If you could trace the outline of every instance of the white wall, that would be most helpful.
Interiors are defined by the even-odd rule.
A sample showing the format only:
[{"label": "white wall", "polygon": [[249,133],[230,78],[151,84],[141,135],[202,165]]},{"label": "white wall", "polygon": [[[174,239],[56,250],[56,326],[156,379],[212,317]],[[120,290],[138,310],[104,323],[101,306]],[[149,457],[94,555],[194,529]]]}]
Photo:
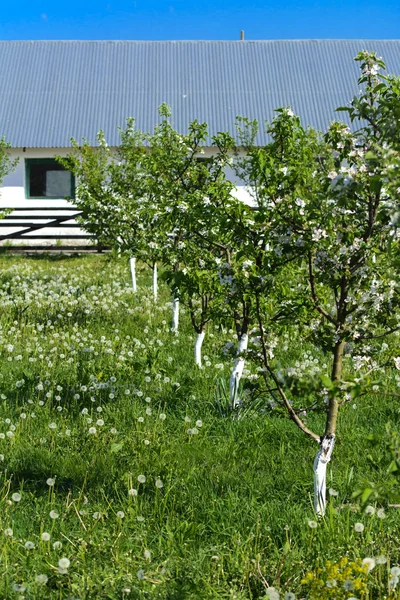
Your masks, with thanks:
[{"label": "white wall", "polygon": [[[16,170],[5,177],[0,192],[0,209],[4,207],[27,207],[28,211],[20,211],[14,213],[17,218],[7,222],[11,227],[0,227],[0,237],[8,233],[17,232],[20,228],[11,225],[19,221],[29,221],[29,215],[43,216],[43,220],[34,220],[38,224],[47,222],[51,213],[38,211],[30,212],[29,207],[35,208],[48,207],[60,208],[73,205],[63,198],[57,199],[26,199],[25,194],[25,159],[40,158],[52,158],[57,155],[66,156],[71,149],[59,148],[49,149],[43,148],[33,149],[27,148],[25,152],[21,149],[13,149],[10,153],[12,158],[19,158]],[[45,235],[54,235],[67,239],[62,240],[63,245],[71,245],[88,244],[89,240],[68,240],[68,235],[84,234],[85,232],[77,228],[54,228],[47,227],[36,231],[36,234]],[[10,241],[14,245],[20,245],[24,244],[50,246],[56,245],[57,240],[29,240],[28,237],[33,238],[35,232],[26,235],[26,242],[19,239]],[[68,211],[57,211],[56,215],[69,215]],[[4,245],[4,240],[0,240],[0,245]],[[66,223],[76,223],[72,220]]]},{"label": "white wall", "polygon": [[[46,223],[49,217],[48,213],[36,211],[31,213],[28,207],[36,208],[45,207],[60,208],[73,205],[64,199],[25,199],[25,159],[40,158],[52,158],[57,155],[66,156],[71,150],[67,148],[55,148],[51,149],[41,148],[27,148],[26,150],[20,149],[14,149],[10,151],[11,157],[19,159],[16,170],[5,177],[0,192],[0,207],[27,207],[27,211],[15,213],[18,218],[7,222],[11,227],[0,227],[0,239],[3,234],[17,232],[20,228],[16,227],[18,220],[29,221],[30,214],[43,216],[43,220],[34,221],[38,223]],[[89,240],[68,240],[67,235],[86,233],[78,228],[48,228],[39,229],[35,234],[46,235],[56,235],[62,238],[63,245],[71,245],[88,244]],[[232,169],[228,169],[227,176],[237,185],[233,195],[250,206],[254,204],[251,193],[236,176]],[[28,237],[33,237],[35,232],[26,235],[24,241],[20,240],[11,241],[13,245],[30,244],[52,246],[56,244],[56,240],[29,240]],[[213,148],[206,148],[204,156],[213,154]],[[67,215],[69,211],[57,211],[57,215]],[[0,240],[0,246],[4,245],[4,241]],[[70,223],[76,223],[72,219]]]}]

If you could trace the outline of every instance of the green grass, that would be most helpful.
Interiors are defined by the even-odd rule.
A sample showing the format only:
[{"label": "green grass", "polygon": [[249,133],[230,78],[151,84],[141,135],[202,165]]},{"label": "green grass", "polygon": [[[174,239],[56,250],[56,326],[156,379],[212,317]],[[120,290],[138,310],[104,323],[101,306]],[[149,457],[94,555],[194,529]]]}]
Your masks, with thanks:
[{"label": "green grass", "polygon": [[[221,348],[234,334],[211,326],[203,349],[210,365],[199,371],[193,364],[193,334],[186,314],[178,337],[169,331],[170,311],[168,292],[163,288],[160,303],[154,307],[149,286],[152,277],[144,267],[138,274],[139,294],[131,293],[128,265],[103,256],[26,258],[6,256],[0,258],[0,428],[1,478],[0,501],[0,598],[211,599],[263,599],[269,586],[303,599],[310,596],[301,581],[305,574],[347,555],[352,560],[385,554],[388,563],[375,567],[368,577],[369,598],[386,598],[389,568],[399,563],[399,510],[384,506],[386,518],[365,515],[352,501],[352,492],[366,481],[384,482],[386,476],[381,446],[368,447],[368,434],[384,434],[386,421],[398,421],[399,407],[390,397],[367,396],[343,407],[334,457],[328,471],[328,485],[339,492],[330,498],[327,515],[313,530],[307,522],[315,519],[312,508],[312,463],[317,448],[288,420],[273,412],[254,411],[239,420],[224,416],[230,365]],[[332,597],[324,586],[320,598],[362,598],[357,590]],[[322,415],[311,414],[307,422],[318,430],[322,430]],[[63,557],[71,561],[65,572],[60,572],[59,562]],[[361,534],[353,529],[358,521],[366,527]],[[51,535],[49,541],[42,540],[43,531]],[[55,478],[54,487],[45,483]]]}]

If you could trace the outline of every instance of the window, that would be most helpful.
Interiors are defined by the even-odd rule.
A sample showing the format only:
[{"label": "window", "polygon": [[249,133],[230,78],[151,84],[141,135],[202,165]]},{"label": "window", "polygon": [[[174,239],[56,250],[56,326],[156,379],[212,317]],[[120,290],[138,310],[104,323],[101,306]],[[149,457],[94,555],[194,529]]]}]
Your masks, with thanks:
[{"label": "window", "polygon": [[54,159],[46,158],[41,159],[26,159],[26,198],[39,198],[58,199],[68,197],[73,198],[75,190],[75,180],[73,175],[62,166]]}]

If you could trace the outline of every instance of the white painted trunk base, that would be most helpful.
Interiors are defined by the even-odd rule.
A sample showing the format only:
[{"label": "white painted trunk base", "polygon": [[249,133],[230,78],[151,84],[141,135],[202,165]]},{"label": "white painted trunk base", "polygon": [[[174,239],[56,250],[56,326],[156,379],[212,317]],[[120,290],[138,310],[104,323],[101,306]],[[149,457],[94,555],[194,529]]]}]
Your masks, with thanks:
[{"label": "white painted trunk base", "polygon": [[202,346],[204,339],[205,335],[205,331],[202,331],[202,332],[198,334],[195,342],[194,349],[195,364],[201,368],[202,366]]},{"label": "white painted trunk base", "polygon": [[248,345],[248,335],[244,333],[241,337],[238,344],[237,358],[235,360],[233,368],[231,373],[230,380],[230,398],[231,408],[234,409],[238,406],[239,402],[238,392],[239,386],[240,381],[242,376],[245,364],[245,359],[240,355],[247,349]]},{"label": "white painted trunk base", "polygon": [[137,292],[136,270],[136,259],[135,257],[131,257],[130,260],[130,268],[132,280],[132,286],[133,292]]},{"label": "white painted trunk base", "polygon": [[171,328],[173,332],[177,333],[178,332],[179,322],[179,300],[178,298],[174,298],[172,308],[172,324]]},{"label": "white painted trunk base", "polygon": [[332,454],[335,442],[335,435],[326,436],[322,439],[319,450],[315,458],[313,467],[314,473],[314,507],[315,513],[319,516],[324,516],[326,509],[326,473],[327,465],[331,459]]},{"label": "white painted trunk base", "polygon": [[157,263],[155,263],[153,267],[153,297],[155,302],[157,302],[158,296],[158,280],[157,267]]}]

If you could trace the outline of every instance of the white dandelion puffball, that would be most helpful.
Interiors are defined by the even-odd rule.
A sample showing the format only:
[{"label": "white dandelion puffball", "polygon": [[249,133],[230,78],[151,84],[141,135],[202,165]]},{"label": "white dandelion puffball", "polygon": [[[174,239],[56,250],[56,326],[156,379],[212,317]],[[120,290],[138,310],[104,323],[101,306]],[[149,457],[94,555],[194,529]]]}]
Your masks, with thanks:
[{"label": "white dandelion puffball", "polygon": [[316,521],[312,520],[310,520],[309,519],[308,524],[311,529],[313,529],[317,528],[318,525]]},{"label": "white dandelion puffball", "polygon": [[362,560],[362,565],[366,567],[368,572],[370,572],[376,566],[376,562],[374,558],[367,557]]},{"label": "white dandelion puffball", "polygon": [[70,561],[69,559],[64,557],[65,558],[61,558],[58,562],[58,565],[60,569],[64,570],[68,569],[70,565]]},{"label": "white dandelion puffball", "polygon": [[362,533],[364,530],[364,526],[363,524],[358,522],[354,526],[354,530],[358,533]]}]

